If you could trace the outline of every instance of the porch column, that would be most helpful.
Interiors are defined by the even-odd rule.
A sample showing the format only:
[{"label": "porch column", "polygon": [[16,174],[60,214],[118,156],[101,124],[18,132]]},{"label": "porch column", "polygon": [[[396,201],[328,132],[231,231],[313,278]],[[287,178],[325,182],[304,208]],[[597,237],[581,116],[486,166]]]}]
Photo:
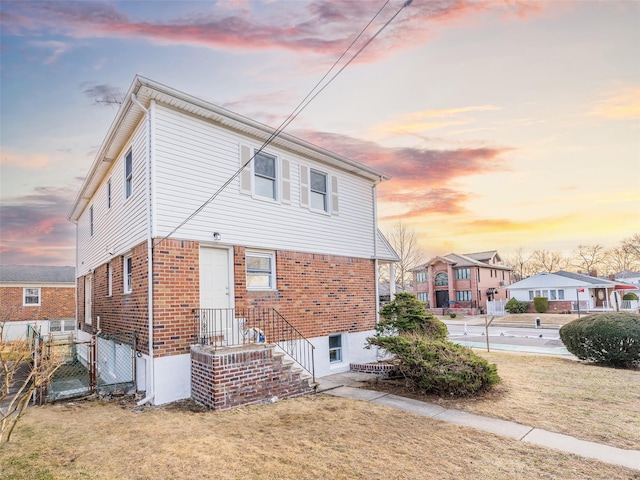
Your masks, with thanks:
[{"label": "porch column", "polygon": [[455,301],[454,280],[453,266],[449,263],[447,265],[448,283],[449,301]]},{"label": "porch column", "polygon": [[390,264],[389,285],[390,301],[393,301],[395,297],[396,292],[395,269],[395,262],[389,262]]},{"label": "porch column", "polygon": [[429,308],[434,308],[435,306],[434,291],[434,286],[433,269],[431,265],[428,265],[427,268],[428,295],[429,304]]}]

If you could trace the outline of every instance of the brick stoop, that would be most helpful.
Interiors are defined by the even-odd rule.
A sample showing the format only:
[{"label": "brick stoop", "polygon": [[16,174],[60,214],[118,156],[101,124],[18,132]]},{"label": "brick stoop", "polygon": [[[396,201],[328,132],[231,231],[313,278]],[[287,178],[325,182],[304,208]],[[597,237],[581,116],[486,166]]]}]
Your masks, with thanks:
[{"label": "brick stoop", "polygon": [[394,367],[393,365],[386,363],[366,363],[354,364],[350,364],[350,369],[352,372],[374,374],[384,374],[393,369]]},{"label": "brick stoop", "polygon": [[215,348],[195,345],[191,347],[192,398],[216,410],[226,410],[246,405],[257,404],[314,393],[315,388],[310,382],[312,377],[298,367],[281,352],[276,351],[274,344],[256,344],[236,347]]}]

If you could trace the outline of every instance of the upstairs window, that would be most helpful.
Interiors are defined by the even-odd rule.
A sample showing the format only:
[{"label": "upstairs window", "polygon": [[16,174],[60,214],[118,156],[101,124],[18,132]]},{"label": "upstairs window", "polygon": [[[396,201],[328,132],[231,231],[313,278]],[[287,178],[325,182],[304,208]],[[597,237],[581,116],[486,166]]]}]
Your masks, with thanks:
[{"label": "upstairs window", "polygon": [[310,198],[311,202],[310,207],[315,210],[326,212],[328,212],[327,189],[327,174],[318,171],[310,168]]},{"label": "upstairs window", "polygon": [[445,273],[440,272],[442,273],[438,273],[435,277],[435,285],[438,286],[448,286],[448,275]]},{"label": "upstairs window", "polygon": [[40,288],[23,288],[23,306],[40,306],[41,302],[41,298],[40,296],[41,292]]},{"label": "upstairs window", "polygon": [[468,268],[462,268],[460,269],[456,269],[455,272],[455,278],[458,279],[469,279],[470,277],[470,269]]},{"label": "upstairs window", "polygon": [[273,253],[251,252],[246,252],[246,279],[247,289],[275,289],[275,256]]},{"label": "upstairs window", "polygon": [[132,153],[131,149],[125,157],[125,199],[127,199],[132,195],[133,191],[133,176]]},{"label": "upstairs window", "polygon": [[276,157],[260,152],[255,155],[254,160],[254,176],[255,194],[258,196],[274,200],[276,200],[277,191],[276,186],[277,177],[276,176]]},{"label": "upstairs window", "polygon": [[422,283],[426,282],[427,280],[427,273],[425,272],[417,272],[416,277],[416,281]]}]

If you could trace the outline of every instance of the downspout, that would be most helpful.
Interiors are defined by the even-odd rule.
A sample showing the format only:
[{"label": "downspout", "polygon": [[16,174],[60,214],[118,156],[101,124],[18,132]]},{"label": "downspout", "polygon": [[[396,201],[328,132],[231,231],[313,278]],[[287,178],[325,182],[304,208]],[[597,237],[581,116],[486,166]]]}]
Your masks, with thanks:
[{"label": "downspout", "polygon": [[374,182],[372,186],[373,223],[374,259],[375,285],[375,296],[376,318],[376,326],[379,322],[379,284],[378,286],[379,265],[378,256],[377,213],[376,186],[382,181],[382,177],[379,180]]},{"label": "downspout", "polygon": [[155,395],[153,340],[153,318],[154,314],[153,301],[153,246],[151,216],[151,162],[152,158],[151,147],[151,136],[152,132],[151,123],[151,112],[140,103],[133,92],[131,98],[132,102],[145,112],[147,119],[147,135],[146,190],[147,203],[146,207],[147,233],[148,291],[148,351],[149,363],[147,371],[146,394],[145,398],[136,403],[140,406],[153,400]]}]

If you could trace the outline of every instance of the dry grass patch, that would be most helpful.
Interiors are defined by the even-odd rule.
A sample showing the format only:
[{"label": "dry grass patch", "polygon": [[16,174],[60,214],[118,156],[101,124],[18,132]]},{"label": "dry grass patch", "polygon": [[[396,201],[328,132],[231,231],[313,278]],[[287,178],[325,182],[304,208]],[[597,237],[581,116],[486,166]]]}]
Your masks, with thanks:
[{"label": "dry grass patch", "polygon": [[139,412],[130,406],[92,402],[31,408],[16,430],[14,440],[0,452],[0,479],[100,479],[109,478],[146,479],[407,479],[411,478],[440,479],[472,478],[477,479],[640,479],[640,472],[521,443],[374,404],[320,395],[224,412],[198,412],[175,408],[147,408]]},{"label": "dry grass patch", "polygon": [[374,388],[434,403],[445,407],[512,421],[592,441],[628,449],[640,450],[640,370],[622,370],[591,365],[560,357],[493,352],[474,351],[492,363],[496,363],[502,382],[489,392],[470,398],[441,398],[409,391],[382,383],[376,384]]}]

